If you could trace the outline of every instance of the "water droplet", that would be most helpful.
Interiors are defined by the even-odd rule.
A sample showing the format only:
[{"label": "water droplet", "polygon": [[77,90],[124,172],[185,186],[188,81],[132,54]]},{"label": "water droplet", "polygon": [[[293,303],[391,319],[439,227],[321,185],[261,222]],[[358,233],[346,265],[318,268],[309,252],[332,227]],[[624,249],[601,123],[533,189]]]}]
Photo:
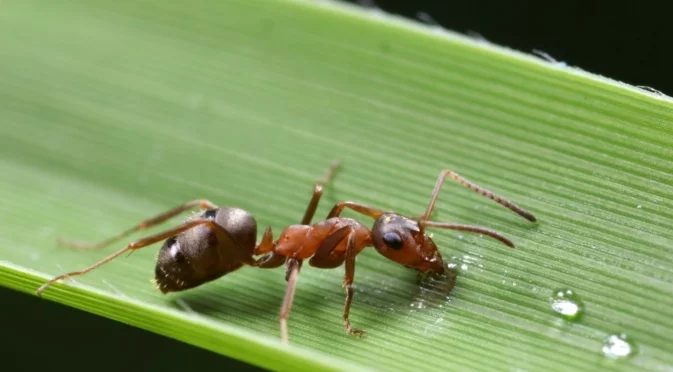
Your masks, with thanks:
[{"label": "water droplet", "polygon": [[421,299],[411,303],[410,306],[412,309],[416,309],[421,310],[426,308],[427,306],[425,302]]},{"label": "water droplet", "polygon": [[618,335],[616,334],[611,335],[607,338],[605,340],[602,347],[602,351],[605,356],[614,359],[624,358],[632,355],[636,352],[636,348],[633,340],[630,340],[626,334],[622,333]]},{"label": "water droplet", "polygon": [[553,297],[550,300],[551,306],[553,310],[567,320],[576,321],[580,319],[584,312],[584,304],[576,294],[571,289],[563,289],[555,292]]}]

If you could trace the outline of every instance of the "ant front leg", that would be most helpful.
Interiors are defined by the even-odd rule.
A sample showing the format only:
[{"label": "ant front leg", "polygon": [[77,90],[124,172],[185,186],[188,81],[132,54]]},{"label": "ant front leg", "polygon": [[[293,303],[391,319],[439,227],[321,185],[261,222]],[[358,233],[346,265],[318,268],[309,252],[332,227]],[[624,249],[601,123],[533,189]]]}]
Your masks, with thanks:
[{"label": "ant front leg", "polygon": [[327,219],[335,217],[339,217],[342,212],[344,208],[348,208],[358,213],[377,219],[384,214],[391,213],[393,212],[386,212],[382,210],[359,203],[351,201],[344,201],[336,204],[328,214]]},{"label": "ant front leg", "polygon": [[215,204],[208,200],[202,199],[189,201],[151,218],[142,221],[133,227],[99,243],[78,242],[74,241],[67,241],[59,238],[57,243],[71,248],[80,249],[101,249],[135,232],[140,231],[161,223],[187,210],[198,206],[202,209],[213,209],[218,207]]}]

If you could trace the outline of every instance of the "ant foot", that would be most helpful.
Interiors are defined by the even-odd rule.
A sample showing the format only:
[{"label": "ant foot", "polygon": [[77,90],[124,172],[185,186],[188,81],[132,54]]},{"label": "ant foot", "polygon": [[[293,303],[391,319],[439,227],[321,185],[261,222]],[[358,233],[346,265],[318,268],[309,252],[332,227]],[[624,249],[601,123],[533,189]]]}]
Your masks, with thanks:
[{"label": "ant foot", "polygon": [[349,335],[354,336],[361,337],[363,336],[365,332],[364,330],[356,329],[348,329]]},{"label": "ant foot", "polygon": [[97,248],[96,245],[88,242],[69,240],[61,237],[57,237],[56,242],[57,246],[63,247],[75,250],[88,250]]},{"label": "ant foot", "polygon": [[360,329],[353,329],[351,326],[350,322],[346,321],[346,329],[349,335],[354,336],[361,337],[363,334],[364,336],[365,331]]}]

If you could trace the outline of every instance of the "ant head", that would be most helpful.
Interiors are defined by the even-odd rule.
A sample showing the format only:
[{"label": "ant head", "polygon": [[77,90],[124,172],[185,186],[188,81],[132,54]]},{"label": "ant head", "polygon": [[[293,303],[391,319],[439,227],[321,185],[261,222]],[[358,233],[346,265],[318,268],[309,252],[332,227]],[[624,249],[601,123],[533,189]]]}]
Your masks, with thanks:
[{"label": "ant head", "polygon": [[372,238],[373,244],[377,251],[386,257],[398,263],[423,272],[430,272],[440,274],[444,272],[443,260],[435,244],[430,237],[427,236],[417,222],[411,219],[395,214],[384,214],[377,219],[372,228]]}]

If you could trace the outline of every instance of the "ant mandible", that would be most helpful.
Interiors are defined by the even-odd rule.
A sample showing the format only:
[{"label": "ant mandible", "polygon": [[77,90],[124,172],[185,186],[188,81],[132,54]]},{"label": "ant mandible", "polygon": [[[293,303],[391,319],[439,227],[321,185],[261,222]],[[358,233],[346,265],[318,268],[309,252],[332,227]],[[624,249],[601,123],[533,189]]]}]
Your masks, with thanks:
[{"label": "ant mandible", "polygon": [[[83,275],[125,253],[164,241],[157,258],[154,283],[162,293],[177,292],[196,287],[219,278],[246,265],[261,268],[276,268],[285,264],[287,285],[280,313],[281,341],[288,343],[287,321],[292,305],[299,272],[304,260],[309,259],[310,266],[326,269],[338,267],[345,263],[345,277],[343,283],[347,293],[343,317],[347,332],[352,335],[362,335],[365,331],[352,328],[349,318],[350,309],[354,294],[353,287],[356,257],[365,247],[372,246],[381,254],[391,260],[424,274],[441,275],[445,270],[442,258],[434,242],[425,232],[427,227],[474,232],[492,237],[513,248],[515,244],[500,234],[486,227],[430,221],[441,187],[447,177],[508,208],[532,222],[537,219],[529,212],[449,170],[442,171],[437,180],[428,206],[424,214],[411,218],[351,201],[336,203],[325,220],[311,224],[325,186],[339,165],[336,161],[329,169],[323,179],[315,184],[313,194],[300,224],[288,226],[274,242],[271,227],[267,227],[260,242],[256,244],[257,226],[255,218],[248,212],[236,207],[219,207],[207,200],[193,200],[146,220],[115,236],[99,243],[60,242],[73,248],[100,249],[130,234],[161,223],[185,211],[198,206],[203,211],[193,215],[180,225],[128,244],[125,248],[82,270],[61,275],[49,280],[37,290],[38,297],[50,284],[65,278]],[[345,208],[375,219],[371,230],[356,220],[339,216]],[[264,255],[257,260],[252,256]]]}]

